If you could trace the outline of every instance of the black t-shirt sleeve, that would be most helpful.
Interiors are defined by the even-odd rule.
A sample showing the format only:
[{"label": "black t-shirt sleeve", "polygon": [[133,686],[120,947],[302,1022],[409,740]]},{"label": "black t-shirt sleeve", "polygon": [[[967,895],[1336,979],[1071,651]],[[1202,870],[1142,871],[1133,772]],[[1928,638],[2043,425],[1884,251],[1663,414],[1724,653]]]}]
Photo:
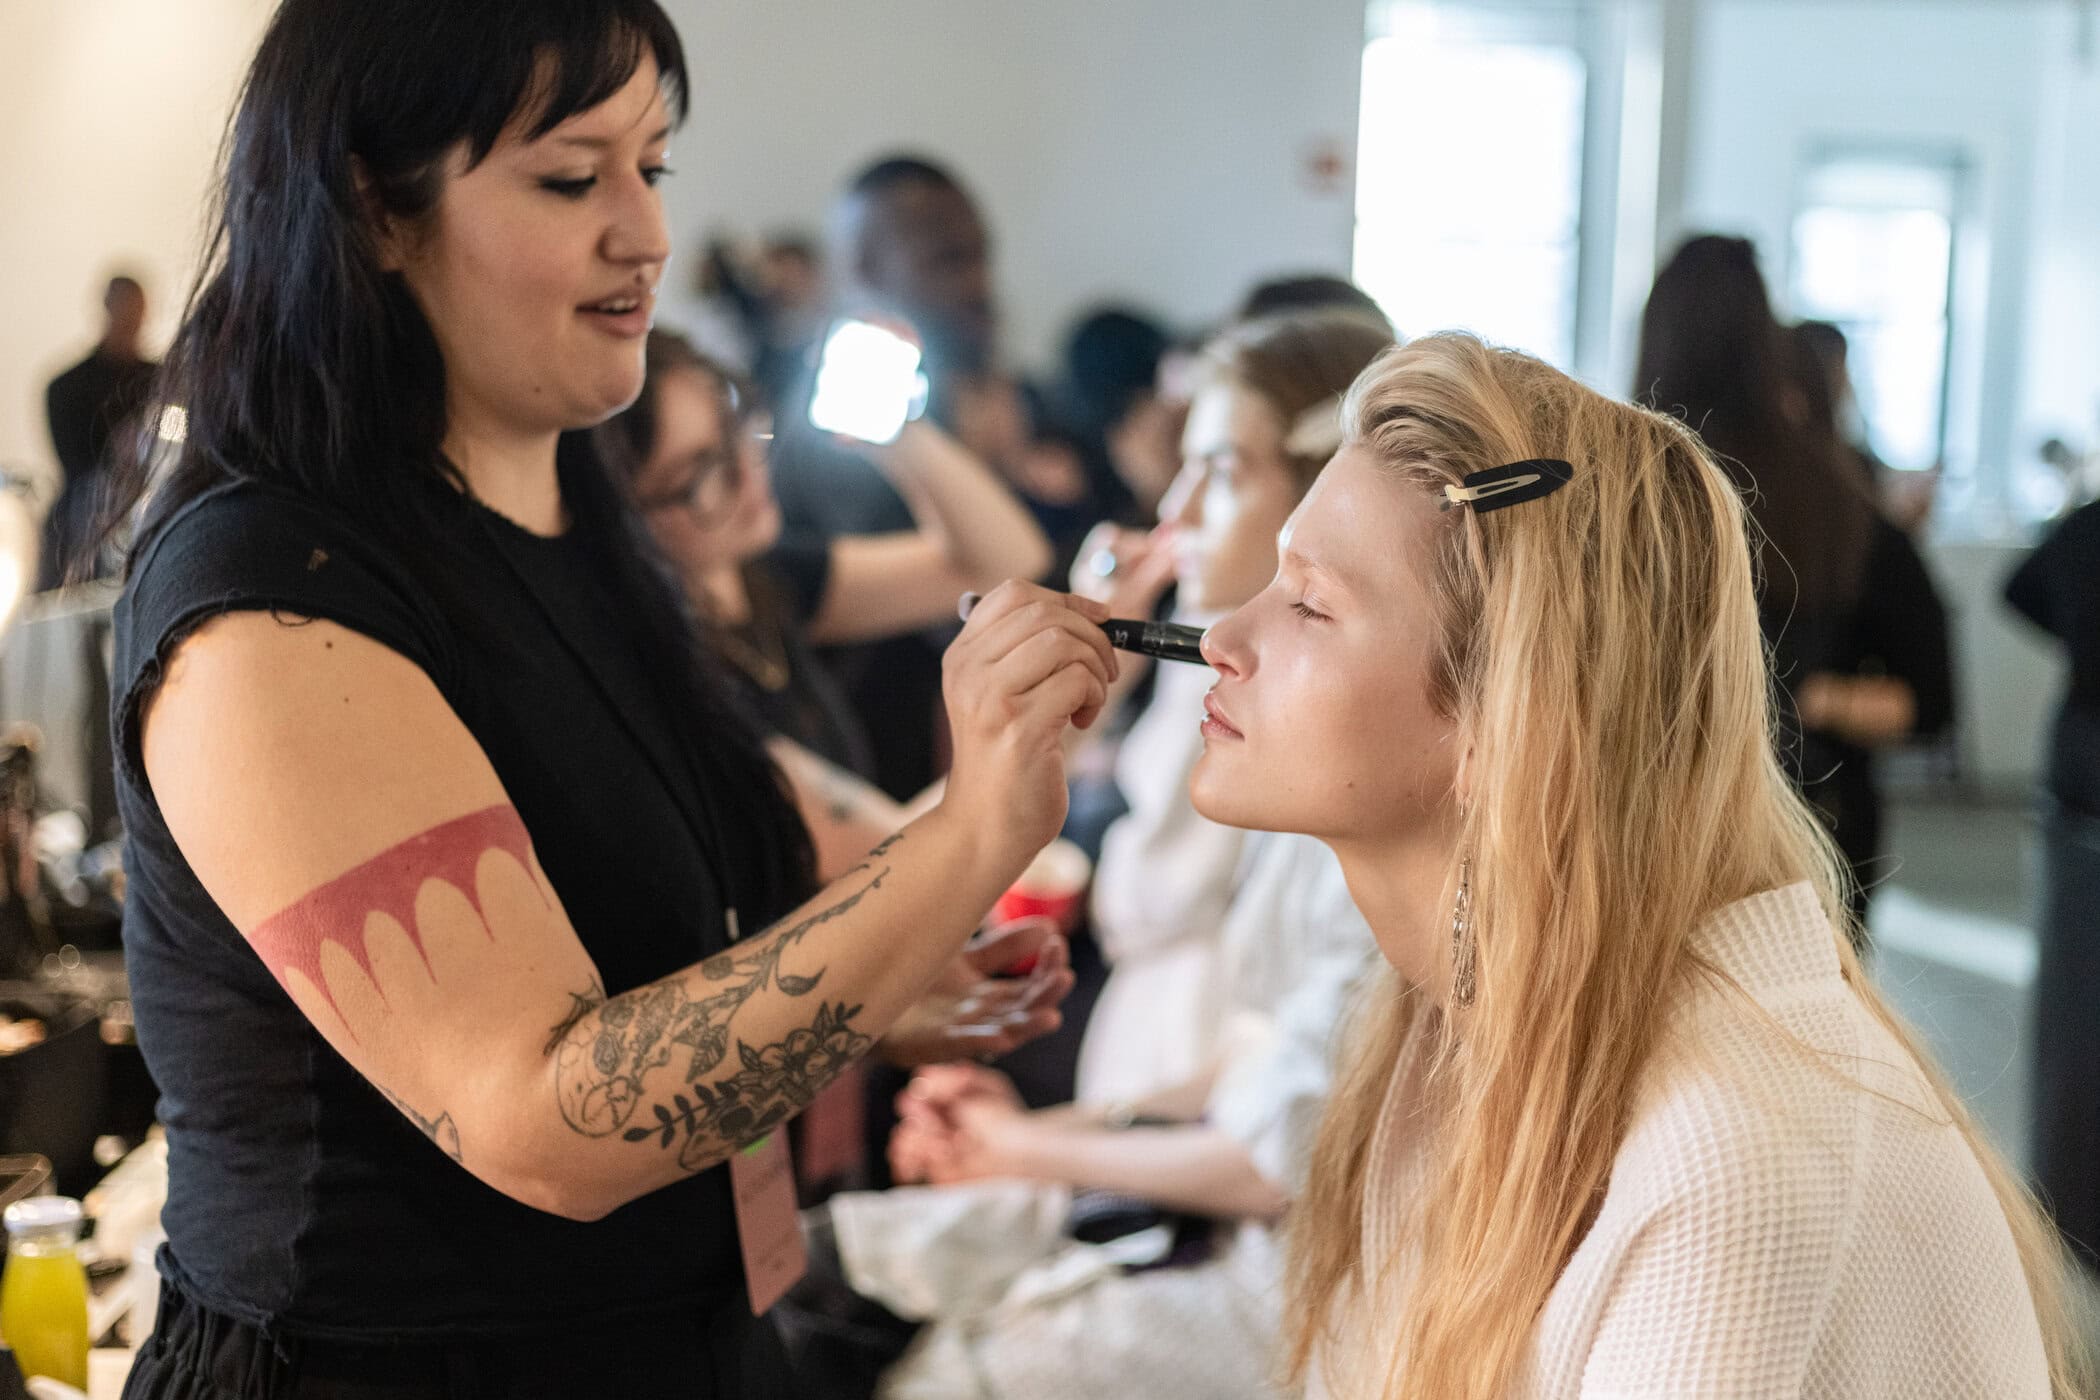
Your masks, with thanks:
[{"label": "black t-shirt sleeve", "polygon": [[216,488],[184,507],[148,541],[135,561],[115,613],[115,653],[111,687],[116,760],[145,791],[139,722],[143,706],[160,683],[166,661],[191,633],[211,619],[235,611],[266,611],[333,622],[371,638],[408,659],[445,690],[455,663],[447,627],[427,594],[386,551],[353,527],[314,505],[274,491],[242,485]]},{"label": "black t-shirt sleeve", "polygon": [[784,535],[763,558],[763,565],[780,584],[797,625],[805,628],[821,607],[831,577],[832,539],[810,531]]}]

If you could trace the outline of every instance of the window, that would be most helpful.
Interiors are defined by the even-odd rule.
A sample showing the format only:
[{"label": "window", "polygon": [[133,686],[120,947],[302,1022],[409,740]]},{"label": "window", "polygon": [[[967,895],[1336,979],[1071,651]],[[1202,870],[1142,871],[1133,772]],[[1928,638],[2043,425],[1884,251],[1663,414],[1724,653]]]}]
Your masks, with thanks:
[{"label": "window", "polygon": [[1834,152],[1810,160],[1792,227],[1791,304],[1797,316],[1837,323],[1849,340],[1848,362],[1864,430],[1874,451],[1892,467],[1910,470],[1932,469],[1942,461],[1945,451],[1952,276],[1961,169],[1955,160]]},{"label": "window", "polygon": [[1353,274],[1405,334],[1460,327],[1572,370],[1575,352],[1587,66],[1567,11],[1538,12],[1447,0],[1375,5],[1363,61]]}]

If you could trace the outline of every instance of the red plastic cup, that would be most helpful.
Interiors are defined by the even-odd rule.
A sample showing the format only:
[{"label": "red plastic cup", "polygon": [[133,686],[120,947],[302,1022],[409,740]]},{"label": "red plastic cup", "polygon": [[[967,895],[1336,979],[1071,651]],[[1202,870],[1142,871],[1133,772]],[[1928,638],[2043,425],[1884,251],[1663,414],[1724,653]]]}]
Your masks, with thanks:
[{"label": "red plastic cup", "polygon": [[[1069,936],[1078,925],[1091,875],[1091,862],[1082,850],[1069,840],[1059,838],[1043,849],[993,907],[992,916],[996,925],[1031,917],[1045,917],[1054,921],[1062,934]],[[1018,965],[1007,970],[1010,974],[1025,975],[1032,968]]]}]

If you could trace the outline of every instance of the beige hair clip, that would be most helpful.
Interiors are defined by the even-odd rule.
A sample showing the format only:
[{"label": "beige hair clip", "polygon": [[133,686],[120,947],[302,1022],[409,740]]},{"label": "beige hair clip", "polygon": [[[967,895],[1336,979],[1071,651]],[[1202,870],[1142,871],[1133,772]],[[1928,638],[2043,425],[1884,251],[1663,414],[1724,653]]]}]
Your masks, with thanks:
[{"label": "beige hair clip", "polygon": [[1333,455],[1342,445],[1344,433],[1341,417],[1342,395],[1336,394],[1323,399],[1300,413],[1291,425],[1284,439],[1284,451],[1291,456],[1324,459]]}]

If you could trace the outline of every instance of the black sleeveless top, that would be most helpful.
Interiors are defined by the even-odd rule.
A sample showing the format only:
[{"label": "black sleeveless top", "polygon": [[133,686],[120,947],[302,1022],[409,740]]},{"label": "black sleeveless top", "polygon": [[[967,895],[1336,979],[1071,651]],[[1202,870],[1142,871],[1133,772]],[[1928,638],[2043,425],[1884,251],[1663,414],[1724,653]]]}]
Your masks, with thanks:
[{"label": "black sleeveless top", "polygon": [[701,1323],[747,1307],[726,1168],[716,1168],[632,1202],[599,1222],[577,1223],[524,1206],[476,1180],[418,1132],[324,1042],[199,884],[161,819],[140,758],[139,714],[173,648],[198,625],[230,610],[271,610],[326,619],[375,638],[426,671],[492,762],[609,993],[617,994],[696,962],[726,945],[724,902],[710,864],[711,795],[647,670],[652,658],[577,537],[539,538],[446,488],[455,555],[442,602],[419,573],[352,525],[275,489],[231,484],[192,501],[147,543],[117,606],[113,704],[129,883],[124,934],[139,1041],[161,1093],[170,1169],[163,1270],[202,1305],[282,1333],[359,1341],[555,1330],[570,1336],[655,1315]]}]

